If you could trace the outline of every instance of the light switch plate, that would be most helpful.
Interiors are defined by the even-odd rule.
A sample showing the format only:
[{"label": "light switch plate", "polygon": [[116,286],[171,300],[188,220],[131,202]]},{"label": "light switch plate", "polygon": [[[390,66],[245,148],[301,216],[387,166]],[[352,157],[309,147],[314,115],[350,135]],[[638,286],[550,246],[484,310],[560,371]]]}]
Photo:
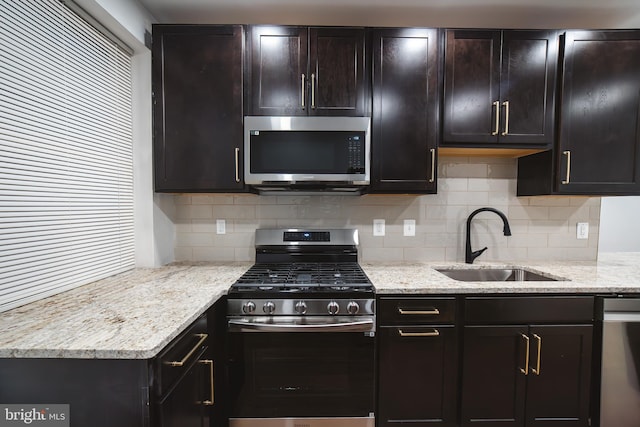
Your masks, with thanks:
[{"label": "light switch plate", "polygon": [[223,219],[219,219],[217,220],[216,221],[216,233],[219,234],[226,234],[226,221]]},{"label": "light switch plate", "polygon": [[415,236],[416,226],[416,221],[412,219],[406,219],[404,220],[404,224],[403,235],[406,236]]},{"label": "light switch plate", "polygon": [[384,236],[385,234],[385,220],[383,219],[374,219],[373,222],[373,235],[376,236]]},{"label": "light switch plate", "polygon": [[579,239],[588,239],[589,231],[589,223],[585,222],[578,222],[577,225],[576,238]]}]

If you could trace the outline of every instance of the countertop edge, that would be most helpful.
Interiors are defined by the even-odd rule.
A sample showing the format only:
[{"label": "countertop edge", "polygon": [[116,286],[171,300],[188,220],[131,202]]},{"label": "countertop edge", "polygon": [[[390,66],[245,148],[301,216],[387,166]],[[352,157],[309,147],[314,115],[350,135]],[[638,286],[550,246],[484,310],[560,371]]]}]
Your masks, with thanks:
[{"label": "countertop edge", "polygon": [[[0,345],[0,358],[42,359],[46,358],[150,360],[155,357],[194,321],[226,295],[233,282],[250,267],[251,263],[179,263],[155,269],[137,269],[73,290],[0,314]],[[435,270],[440,267],[470,268],[461,263],[361,263],[362,268],[374,285],[377,296],[496,295],[552,295],[583,294],[608,296],[613,295],[640,295],[640,253],[632,253],[595,262],[526,262],[517,264],[561,280],[555,281],[508,282],[463,282],[452,279]],[[473,268],[504,267],[505,263],[475,263]]]},{"label": "countertop edge", "polygon": [[112,349],[40,349],[36,348],[32,349],[0,348],[0,359],[5,358],[43,359],[48,358],[83,359],[92,359],[145,360],[152,359],[158,355],[162,350],[176,338],[200,316],[227,294],[226,290],[213,295],[210,301],[206,304],[202,306],[191,315],[186,318],[183,322],[176,326],[172,332],[164,337],[152,347],[132,350]]}]

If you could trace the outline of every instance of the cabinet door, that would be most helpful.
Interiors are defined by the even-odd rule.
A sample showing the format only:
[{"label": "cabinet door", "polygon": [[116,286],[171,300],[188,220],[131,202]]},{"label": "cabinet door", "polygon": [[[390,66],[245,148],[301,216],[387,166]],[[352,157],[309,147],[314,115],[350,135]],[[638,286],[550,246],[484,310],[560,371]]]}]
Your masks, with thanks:
[{"label": "cabinet door", "polygon": [[373,89],[372,181],[371,192],[436,193],[436,154],[439,100],[438,89],[438,30],[424,30],[412,29],[392,30],[376,30],[373,39],[374,76]]},{"label": "cabinet door", "polygon": [[204,379],[206,376],[203,370],[205,366],[195,363],[180,379],[172,390],[162,401],[158,402],[157,417],[157,427],[209,427],[208,407],[204,406],[201,402],[207,399],[204,387]]},{"label": "cabinet door", "polygon": [[500,143],[511,144],[552,144],[554,135],[554,117],[558,51],[558,36],[556,31],[514,31],[503,31],[502,48],[500,93],[501,121],[499,139]]},{"label": "cabinet door", "polygon": [[242,123],[242,73],[243,69],[242,46],[243,31],[241,26],[184,26],[158,25],[153,27],[154,35],[153,45],[154,143],[155,191],[243,191],[241,166],[243,134]]},{"label": "cabinet door", "polygon": [[410,423],[414,426],[456,426],[457,399],[456,386],[457,381],[456,336],[454,326],[436,326],[438,327],[415,326],[381,327],[379,342],[380,356],[378,422],[380,426],[401,426]]},{"label": "cabinet door", "polygon": [[640,31],[571,31],[566,34],[565,45],[559,149],[556,153],[558,171],[556,184],[560,193],[591,194],[640,194],[640,77]]},{"label": "cabinet door", "polygon": [[282,115],[286,116],[307,115],[309,104],[307,98],[307,86],[310,78],[308,74],[307,29],[296,27],[262,26],[253,26],[251,30],[251,49],[250,54],[251,60],[250,97],[251,115]]},{"label": "cabinet door", "polygon": [[310,28],[309,32],[310,66],[309,92],[310,115],[362,116],[369,110],[365,102],[365,90],[367,86],[367,74],[365,64],[365,29]]},{"label": "cabinet door", "polygon": [[526,356],[527,326],[468,326],[464,328],[461,417],[461,426],[501,427],[508,426],[524,426],[525,389],[527,376],[523,372],[526,368]]},{"label": "cabinet door", "polygon": [[529,334],[531,341],[530,369],[527,386],[526,423],[527,427],[588,427],[589,421],[590,384],[593,327],[589,325],[553,326],[531,326]]},{"label": "cabinet door", "polygon": [[497,143],[498,139],[500,113],[499,89],[500,81],[500,51],[501,31],[483,31],[449,30],[446,34],[443,143],[452,143],[470,146],[484,146]]}]

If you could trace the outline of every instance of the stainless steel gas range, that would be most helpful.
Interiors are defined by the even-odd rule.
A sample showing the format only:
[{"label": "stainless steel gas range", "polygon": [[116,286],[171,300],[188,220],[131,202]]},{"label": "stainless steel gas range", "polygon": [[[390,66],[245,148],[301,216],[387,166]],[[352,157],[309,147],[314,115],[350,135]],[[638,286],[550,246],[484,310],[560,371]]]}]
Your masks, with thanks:
[{"label": "stainless steel gas range", "polygon": [[292,229],[258,229],[256,233],[256,263],[230,288],[228,296],[229,367],[231,395],[230,427],[374,427],[374,367],[375,307],[374,288],[357,262],[358,232],[353,229],[312,230]]}]

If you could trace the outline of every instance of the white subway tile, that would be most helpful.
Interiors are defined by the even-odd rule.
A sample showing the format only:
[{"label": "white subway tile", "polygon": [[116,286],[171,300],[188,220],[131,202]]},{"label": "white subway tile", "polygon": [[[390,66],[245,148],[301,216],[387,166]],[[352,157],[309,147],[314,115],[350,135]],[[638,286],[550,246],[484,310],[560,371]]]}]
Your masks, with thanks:
[{"label": "white subway tile", "polygon": [[360,260],[364,262],[388,262],[403,261],[403,250],[396,248],[385,248],[369,247],[361,248]]},{"label": "white subway tile", "polygon": [[182,247],[178,246],[174,248],[174,253],[175,261],[193,261],[193,248],[191,247]]},{"label": "white subway tile", "polygon": [[404,248],[403,253],[403,260],[407,262],[431,262],[446,261],[446,248]]},{"label": "white subway tile", "polygon": [[231,262],[235,261],[235,251],[228,249],[230,248],[212,247],[193,247],[193,261],[224,261]]}]

